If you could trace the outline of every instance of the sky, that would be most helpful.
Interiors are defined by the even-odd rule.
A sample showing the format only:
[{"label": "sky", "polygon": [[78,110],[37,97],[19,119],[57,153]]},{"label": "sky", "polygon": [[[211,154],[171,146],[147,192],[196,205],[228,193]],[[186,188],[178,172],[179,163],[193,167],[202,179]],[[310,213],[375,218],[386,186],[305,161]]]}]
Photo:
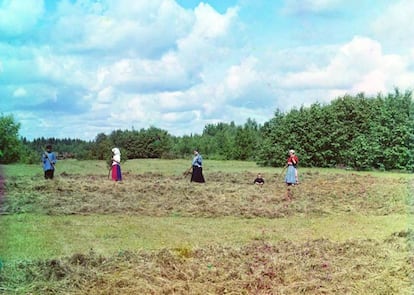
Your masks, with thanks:
[{"label": "sky", "polygon": [[414,0],[204,0],[154,0],[148,1],[114,0],[0,0],[0,115],[12,115],[20,125],[19,135],[30,140],[42,137],[94,140],[99,133],[109,134],[116,130],[139,130],[153,126],[167,131],[174,136],[201,134],[206,124],[231,123],[242,125],[250,118],[261,124],[270,120],[277,110],[284,112],[316,103],[326,104],[339,97],[363,93],[368,96],[385,95],[397,88],[402,91],[411,91],[414,84],[414,28],[411,18],[414,11]]}]

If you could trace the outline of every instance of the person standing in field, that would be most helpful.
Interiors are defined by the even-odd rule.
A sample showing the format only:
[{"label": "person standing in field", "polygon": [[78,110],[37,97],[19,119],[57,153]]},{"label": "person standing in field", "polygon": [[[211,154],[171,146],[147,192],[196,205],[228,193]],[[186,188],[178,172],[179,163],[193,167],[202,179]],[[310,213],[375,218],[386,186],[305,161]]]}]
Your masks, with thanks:
[{"label": "person standing in field", "polygon": [[112,160],[111,158],[112,163],[111,166],[112,180],[117,181],[122,181],[122,176],[120,162],[121,164],[121,153],[119,149],[120,148],[113,148],[112,151]]},{"label": "person standing in field", "polygon": [[288,186],[295,185],[299,183],[298,178],[297,165],[299,160],[297,156],[296,157],[295,152],[293,149],[289,150],[289,155],[287,159],[287,170],[285,178],[285,182]]},{"label": "person standing in field", "polygon": [[203,161],[202,157],[199,153],[198,150],[194,150],[194,156],[192,162],[192,169],[191,182],[193,182],[204,183],[205,181],[202,171],[202,161]]},{"label": "person standing in field", "polygon": [[46,151],[43,152],[41,158],[42,163],[44,172],[44,178],[47,179],[53,179],[54,177],[55,166],[57,162],[57,160],[56,156],[54,152],[52,152],[52,145],[47,145],[46,147]]}]

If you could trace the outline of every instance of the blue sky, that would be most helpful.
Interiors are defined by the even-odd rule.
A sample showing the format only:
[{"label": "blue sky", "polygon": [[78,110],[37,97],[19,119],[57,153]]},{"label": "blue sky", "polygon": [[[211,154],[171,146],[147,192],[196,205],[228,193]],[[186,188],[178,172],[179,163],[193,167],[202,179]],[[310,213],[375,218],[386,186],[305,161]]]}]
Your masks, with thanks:
[{"label": "blue sky", "polygon": [[411,22],[414,2],[409,0],[274,0],[207,0],[202,2],[193,0],[161,0],[141,1],[119,0],[0,0],[0,112],[4,115],[12,114],[21,125],[20,135],[30,139],[41,137],[93,139],[100,133],[108,134],[114,130],[139,129],[153,126],[166,130],[172,135],[201,134],[205,125],[221,122],[244,124],[249,117],[260,123],[270,120],[277,109],[284,111],[318,102],[326,103],[340,96],[363,92],[367,95],[385,94],[397,87],[401,90],[412,90],[414,78],[414,27]]}]

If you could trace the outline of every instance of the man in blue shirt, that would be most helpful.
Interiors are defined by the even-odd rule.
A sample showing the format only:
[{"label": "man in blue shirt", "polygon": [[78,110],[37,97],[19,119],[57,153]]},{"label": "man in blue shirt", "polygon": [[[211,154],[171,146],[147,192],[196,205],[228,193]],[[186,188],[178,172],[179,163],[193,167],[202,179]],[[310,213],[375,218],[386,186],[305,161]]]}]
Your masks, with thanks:
[{"label": "man in blue shirt", "polygon": [[52,151],[52,147],[51,145],[47,145],[46,147],[46,151],[44,151],[42,155],[42,159],[44,174],[44,178],[47,179],[53,179],[54,175],[55,165],[57,161],[55,154]]}]

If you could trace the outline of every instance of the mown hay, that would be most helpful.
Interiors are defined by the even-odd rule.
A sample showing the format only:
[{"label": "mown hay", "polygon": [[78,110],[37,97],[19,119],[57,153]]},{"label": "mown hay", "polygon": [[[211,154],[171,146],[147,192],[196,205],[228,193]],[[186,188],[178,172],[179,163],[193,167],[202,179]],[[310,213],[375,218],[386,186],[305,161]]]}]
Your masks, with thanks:
[{"label": "mown hay", "polygon": [[[237,248],[211,245],[203,248],[182,247],[155,251],[120,251],[106,258],[93,251],[86,253],[75,253],[69,257],[54,257],[48,260],[33,261],[29,260],[6,262],[0,273],[0,293],[9,294],[238,294],[413,294],[411,286],[414,263],[412,252],[413,232],[408,230],[396,232],[382,241],[366,239],[338,242],[322,239],[297,242],[289,241],[269,243],[264,235],[259,237],[256,242]],[[2,212],[10,214],[27,212],[53,215],[66,214],[108,214],[119,213],[149,216],[214,217],[231,216],[245,218],[265,217],[270,218],[283,218],[297,215],[306,218],[345,213],[352,213],[369,215],[406,214],[412,203],[409,193],[410,185],[407,179],[379,177],[349,173],[322,175],[318,173],[305,173],[301,175],[301,184],[292,188],[292,202],[285,201],[286,186],[279,180],[268,179],[263,187],[254,186],[251,182],[255,175],[251,173],[230,174],[218,172],[206,175],[207,184],[192,184],[186,179],[179,176],[165,176],[161,174],[126,174],[123,183],[116,183],[97,175],[84,176],[67,174],[59,175],[53,182],[21,177],[8,178],[4,185],[7,193]]]},{"label": "mown hay", "polygon": [[140,175],[129,174],[122,183],[116,183],[102,177],[92,176],[67,175],[52,181],[34,181],[26,178],[6,181],[7,198],[2,211],[9,213],[34,212],[52,214],[86,214],[95,213],[100,214],[123,213],[151,216],[168,216],[178,213],[182,216],[203,217],[234,216],[251,218],[256,217],[278,218],[300,214],[316,216],[348,212],[375,215],[383,215],[395,213],[405,213],[409,196],[407,179],[385,178],[376,178],[370,175],[342,174],[333,174],[328,177],[315,173],[302,174],[302,184],[291,188],[292,201],[287,203],[285,199],[287,187],[281,182],[276,182],[269,179],[263,187],[254,186],[251,182],[253,175],[249,173],[237,174],[218,173],[208,175],[206,184],[191,184],[186,178],[148,173]]},{"label": "mown hay", "polygon": [[[120,252],[111,257],[102,257],[93,252],[85,254],[77,254],[59,261],[53,260],[48,261],[17,263],[14,267],[22,274],[20,284],[29,286],[24,290],[39,294],[81,294],[409,294],[414,264],[406,239],[395,234],[383,242],[371,240],[352,240],[341,243],[335,243],[324,239],[295,243],[287,241],[272,244],[262,241],[251,243],[240,248],[212,246],[200,249],[164,249],[157,251]],[[390,256],[394,251],[398,246],[399,255]],[[1,280],[12,280],[3,274]],[[8,288],[10,292],[15,287],[12,283]]]}]

